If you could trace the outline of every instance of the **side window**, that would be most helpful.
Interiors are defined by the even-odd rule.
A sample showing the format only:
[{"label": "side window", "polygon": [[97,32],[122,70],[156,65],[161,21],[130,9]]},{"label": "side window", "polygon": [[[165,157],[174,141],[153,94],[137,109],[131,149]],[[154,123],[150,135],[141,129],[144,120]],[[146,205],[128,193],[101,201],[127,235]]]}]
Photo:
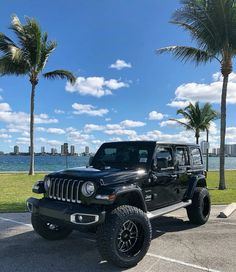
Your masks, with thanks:
[{"label": "side window", "polygon": [[157,148],[156,157],[157,163],[159,167],[160,168],[164,168],[173,167],[173,159],[172,152],[171,148],[165,147],[159,147]]},{"label": "side window", "polygon": [[192,161],[194,166],[202,165],[202,160],[201,153],[199,148],[193,148],[191,149],[191,153]]},{"label": "side window", "polygon": [[187,148],[181,147],[177,147],[176,152],[176,160],[177,162],[178,160],[179,166],[183,166],[191,164],[189,163],[189,159],[188,152]]}]

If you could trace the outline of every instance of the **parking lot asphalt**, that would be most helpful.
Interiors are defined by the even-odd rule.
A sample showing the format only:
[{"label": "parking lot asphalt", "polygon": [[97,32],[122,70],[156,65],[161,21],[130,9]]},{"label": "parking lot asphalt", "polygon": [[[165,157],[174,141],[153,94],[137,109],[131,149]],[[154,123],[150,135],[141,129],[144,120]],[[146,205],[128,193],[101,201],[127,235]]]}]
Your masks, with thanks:
[{"label": "parking lot asphalt", "polygon": [[[170,272],[187,272],[204,271],[215,272],[219,271],[224,272],[236,272],[236,212],[227,219],[221,219],[216,217],[225,206],[213,206],[211,216],[209,222],[202,226],[191,225],[187,220],[186,211],[183,209],[156,219],[152,220],[153,234],[153,239],[148,253],[144,259],[135,267],[125,271]],[[97,250],[96,245],[95,236],[83,234],[75,231],[66,240],[58,241],[48,241],[43,239],[34,232],[30,223],[30,213],[0,213],[0,272],[21,272],[30,271],[34,272],[53,271],[66,271],[70,272],[85,271],[124,271],[102,260]]]}]

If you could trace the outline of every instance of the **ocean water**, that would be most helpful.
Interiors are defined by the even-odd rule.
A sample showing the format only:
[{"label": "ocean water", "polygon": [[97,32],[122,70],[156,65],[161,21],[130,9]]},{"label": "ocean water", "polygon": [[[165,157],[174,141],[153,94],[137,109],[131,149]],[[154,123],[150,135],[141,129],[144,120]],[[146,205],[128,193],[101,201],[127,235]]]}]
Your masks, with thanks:
[{"label": "ocean water", "polygon": [[[54,171],[63,169],[68,168],[83,166],[87,165],[89,157],[72,156],[64,157],[66,156],[35,156],[35,171]],[[0,155],[0,172],[7,171],[28,171],[29,167],[29,156],[24,156]],[[225,169],[236,169],[236,157],[225,157]],[[209,157],[209,170],[219,170],[219,157]],[[205,157],[204,160],[205,162]]]}]

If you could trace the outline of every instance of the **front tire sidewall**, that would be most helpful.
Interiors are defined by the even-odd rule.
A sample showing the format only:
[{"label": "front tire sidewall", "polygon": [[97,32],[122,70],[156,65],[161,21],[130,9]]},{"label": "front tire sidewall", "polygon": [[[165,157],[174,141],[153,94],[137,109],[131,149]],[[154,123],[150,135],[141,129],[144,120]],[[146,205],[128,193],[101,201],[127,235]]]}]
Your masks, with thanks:
[{"label": "front tire sidewall", "polygon": [[[112,211],[108,217],[105,223],[99,228],[97,233],[98,237],[97,238],[98,248],[103,258],[107,260],[120,267],[124,267],[126,268],[134,266],[140,261],[141,261],[146,254],[149,248],[151,240],[151,226],[149,221],[145,213],[138,208],[125,205],[127,206],[121,206]],[[133,255],[128,255],[119,251],[117,244],[117,238],[120,231],[124,223],[129,220],[132,221],[142,229],[143,237],[140,241],[137,241],[138,251]]]}]

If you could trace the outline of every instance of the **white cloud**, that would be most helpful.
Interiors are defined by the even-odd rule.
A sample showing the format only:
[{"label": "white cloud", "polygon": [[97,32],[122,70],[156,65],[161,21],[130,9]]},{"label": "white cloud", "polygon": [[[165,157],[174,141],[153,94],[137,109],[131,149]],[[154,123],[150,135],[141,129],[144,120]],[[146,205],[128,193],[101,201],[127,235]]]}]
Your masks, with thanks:
[{"label": "white cloud", "polygon": [[115,79],[105,80],[105,78],[103,77],[86,77],[88,78],[82,77],[78,77],[75,84],[73,85],[67,81],[66,86],[66,91],[71,92],[71,93],[76,92],[82,95],[89,95],[97,97],[101,97],[105,95],[110,95],[112,94],[112,90],[114,90],[125,87],[129,87],[129,84],[123,82]]},{"label": "white cloud", "polygon": [[165,115],[156,111],[153,111],[149,113],[149,120],[162,120],[163,119]]},{"label": "white cloud", "polygon": [[119,124],[107,124],[106,127],[107,129],[112,130],[117,130],[122,129],[121,125]]},{"label": "white cloud", "polygon": [[107,122],[112,120],[110,119],[112,118],[105,118],[105,122],[106,120]]},{"label": "white cloud", "polygon": [[121,70],[125,68],[130,68],[132,67],[131,63],[128,63],[123,60],[119,59],[117,59],[115,63],[111,64],[109,68],[113,68],[119,70]]},{"label": "white cloud", "polygon": [[4,133],[2,133],[1,135],[0,133],[0,138],[4,138],[5,139],[13,137],[12,136],[8,134]]},{"label": "white cloud", "polygon": [[65,131],[63,129],[59,128],[48,128],[46,131],[49,133],[54,134],[59,134],[57,135],[65,134]]},{"label": "white cloud", "polygon": [[104,129],[104,126],[97,125],[93,124],[86,124],[84,128],[84,131],[87,133],[89,133],[93,131],[100,131]]},{"label": "white cloud", "polygon": [[0,101],[4,99],[3,98],[0,94]]},{"label": "white cloud", "polygon": [[55,109],[54,112],[57,114],[64,114],[66,112],[64,111],[59,109]]},{"label": "white cloud", "polygon": [[180,108],[184,108],[188,106],[190,102],[191,101],[176,100],[171,101],[170,103],[166,104],[171,107]]},{"label": "white cloud", "polygon": [[119,137],[112,137],[114,138],[110,138],[110,141],[114,142],[118,142],[123,140]]},{"label": "white cloud", "polygon": [[68,133],[68,140],[74,143],[78,143],[82,145],[83,143],[84,142],[90,139],[91,137],[90,135],[81,133],[81,132],[77,130],[74,130]]},{"label": "white cloud", "polygon": [[115,129],[111,130],[105,130],[104,132],[109,135],[122,135],[135,136],[137,134],[136,131],[132,130],[120,129]]},{"label": "white cloud", "polygon": [[27,137],[20,137],[16,139],[16,144],[29,145],[30,141],[31,140]]},{"label": "white cloud", "polygon": [[[199,84],[194,82],[180,85],[176,90],[175,92],[176,98],[175,98],[178,102],[178,100],[183,101],[196,101],[205,102],[216,103],[220,103],[221,100],[222,84],[223,79],[220,73],[216,73],[212,75],[213,81],[214,82],[207,84]],[[236,104],[236,91],[235,93],[236,85],[236,73],[231,73],[228,84],[227,103],[230,104]]]},{"label": "white cloud", "polygon": [[92,116],[100,116],[100,117],[108,113],[109,111],[109,110],[104,108],[98,109],[95,107],[89,104],[82,104],[74,103],[72,106],[73,110],[74,109],[76,110],[72,113],[79,115],[82,114],[86,114]]},{"label": "white cloud", "polygon": [[[29,123],[30,119],[30,115],[24,112],[20,112],[4,111],[0,111],[0,121],[7,123],[18,124],[24,124]],[[35,115],[35,124],[44,124],[57,123],[58,121],[57,119],[51,118],[46,114],[38,114],[40,115]],[[7,109],[7,106],[4,108]]]},{"label": "white cloud", "polygon": [[11,108],[9,104],[7,103],[0,103],[0,112],[7,112],[11,111]]},{"label": "white cloud", "polygon": [[195,142],[194,133],[183,131],[177,134],[165,134],[162,132],[158,130],[152,130],[154,131],[150,131],[145,134],[139,135],[135,135],[131,137],[129,137],[129,140],[151,140],[161,142],[179,142],[193,143]]},{"label": "white cloud", "polygon": [[[183,128],[183,126],[182,126],[177,122],[173,120],[165,120],[167,121],[162,121],[160,124],[161,127],[165,127],[176,128]],[[180,119],[176,119],[178,120],[185,123],[186,121],[186,119],[184,118],[178,118]]]},{"label": "white cloud", "polygon": [[146,125],[146,123],[139,121],[127,120],[123,120],[125,121],[120,122],[121,126],[126,127],[132,127],[130,128],[135,127],[141,127]]},{"label": "white cloud", "polygon": [[46,144],[52,147],[61,147],[59,146],[63,143],[61,141],[55,140],[49,140],[45,138],[41,137],[39,138],[36,139],[36,140],[41,143]]}]

